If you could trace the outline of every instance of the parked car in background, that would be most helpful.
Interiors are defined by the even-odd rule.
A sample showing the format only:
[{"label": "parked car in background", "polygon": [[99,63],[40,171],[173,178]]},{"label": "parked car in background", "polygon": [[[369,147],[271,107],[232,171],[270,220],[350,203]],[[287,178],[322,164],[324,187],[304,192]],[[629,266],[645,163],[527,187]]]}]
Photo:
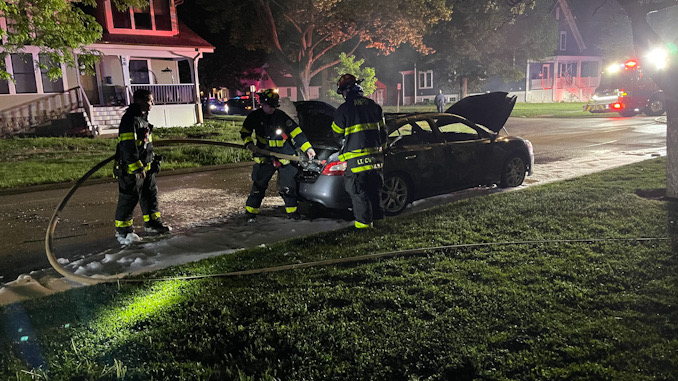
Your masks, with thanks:
[{"label": "parked car in background", "polygon": [[256,107],[256,103],[253,104],[253,100],[248,96],[244,96],[240,97],[229,98],[226,102],[227,107],[228,105],[228,115],[248,115]]},{"label": "parked car in background", "polygon": [[[409,203],[419,199],[477,186],[497,184],[502,187],[515,187],[522,184],[526,175],[532,174],[534,159],[532,143],[519,137],[499,135],[516,102],[516,97],[508,97],[504,91],[468,97],[453,105],[444,113],[386,114],[386,126],[388,135],[384,166],[384,186],[381,193],[381,201],[387,216],[401,213]],[[300,198],[336,210],[351,207],[350,199],[344,188],[344,172],[347,164],[337,158],[343,142],[332,135],[331,125],[335,108],[322,102],[295,102],[301,127],[322,162],[319,172],[303,167],[298,176]]]},{"label": "parked car in background", "polygon": [[209,108],[211,113],[216,114],[228,114],[229,109],[225,102],[221,101],[220,100],[215,98],[211,98],[209,101]]}]

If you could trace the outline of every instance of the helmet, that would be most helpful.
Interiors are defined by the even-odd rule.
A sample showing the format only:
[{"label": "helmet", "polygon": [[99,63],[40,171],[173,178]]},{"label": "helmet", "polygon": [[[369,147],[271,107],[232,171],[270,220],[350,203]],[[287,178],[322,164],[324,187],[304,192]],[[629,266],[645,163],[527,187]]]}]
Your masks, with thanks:
[{"label": "helmet", "polygon": [[262,92],[258,93],[259,99],[260,102],[268,105],[272,107],[276,108],[280,106],[279,99],[280,99],[279,94],[272,89],[267,89]]},{"label": "helmet", "polygon": [[337,93],[341,95],[343,91],[349,89],[353,86],[358,84],[362,82],[362,80],[358,80],[354,75],[350,74],[347,73],[342,75],[337,82]]}]

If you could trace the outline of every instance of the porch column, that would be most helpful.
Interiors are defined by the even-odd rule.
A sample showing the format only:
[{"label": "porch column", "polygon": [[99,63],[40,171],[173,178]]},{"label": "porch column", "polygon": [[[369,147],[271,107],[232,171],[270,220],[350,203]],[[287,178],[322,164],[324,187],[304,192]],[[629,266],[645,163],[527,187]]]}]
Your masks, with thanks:
[{"label": "porch column", "polygon": [[554,60],[553,76],[552,97],[552,102],[556,102],[556,97],[557,97],[556,93],[557,89],[558,81],[560,75],[560,71],[558,57],[556,56]]},{"label": "porch column", "polygon": [[198,67],[198,60],[202,57],[202,53],[198,53],[189,63],[192,67],[191,68],[191,78],[194,85],[194,95],[197,120],[197,123],[202,124],[204,121],[201,102],[199,86]]},{"label": "porch column", "polygon": [[127,105],[131,104],[129,93],[131,88],[131,84],[129,68],[129,62],[130,56],[119,56],[121,64],[123,77],[123,82],[125,89],[125,99]]}]

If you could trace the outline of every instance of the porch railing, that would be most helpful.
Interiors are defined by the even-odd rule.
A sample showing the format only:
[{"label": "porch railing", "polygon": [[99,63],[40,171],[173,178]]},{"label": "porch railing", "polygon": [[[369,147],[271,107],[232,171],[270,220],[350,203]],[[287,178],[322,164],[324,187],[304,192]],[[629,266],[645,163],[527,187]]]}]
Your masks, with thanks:
[{"label": "porch railing", "polygon": [[0,110],[0,136],[4,136],[22,132],[30,127],[63,117],[67,114],[83,107],[83,93],[80,87],[75,87],[60,93],[52,94],[17,105],[5,110]]},{"label": "porch railing", "polygon": [[195,92],[193,84],[156,84],[152,85],[146,84],[141,85],[131,85],[132,93],[138,89],[148,89],[153,95],[155,104],[188,104],[195,103]]}]

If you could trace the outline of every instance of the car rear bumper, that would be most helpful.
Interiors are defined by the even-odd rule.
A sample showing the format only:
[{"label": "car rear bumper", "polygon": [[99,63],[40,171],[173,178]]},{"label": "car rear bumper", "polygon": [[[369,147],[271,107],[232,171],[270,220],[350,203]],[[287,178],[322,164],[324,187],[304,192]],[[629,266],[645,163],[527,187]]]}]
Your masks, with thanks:
[{"label": "car rear bumper", "polygon": [[351,207],[351,202],[349,194],[345,191],[344,184],[344,176],[333,176],[319,175],[314,183],[302,181],[299,185],[299,194],[302,199],[316,203],[331,209],[345,209]]}]

